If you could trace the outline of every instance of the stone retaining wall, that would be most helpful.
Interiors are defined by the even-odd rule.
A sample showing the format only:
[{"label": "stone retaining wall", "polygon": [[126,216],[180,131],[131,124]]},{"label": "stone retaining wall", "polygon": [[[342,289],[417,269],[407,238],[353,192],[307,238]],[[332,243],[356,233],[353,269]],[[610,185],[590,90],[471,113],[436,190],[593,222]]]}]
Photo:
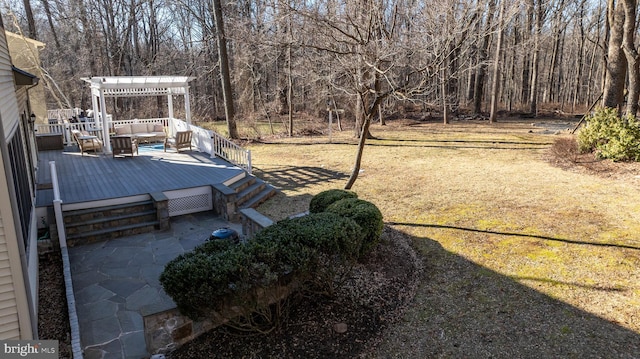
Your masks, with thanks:
[{"label": "stone retaining wall", "polygon": [[267,288],[257,288],[247,295],[248,299],[241,302],[248,303],[256,303],[251,307],[242,307],[225,303],[219,312],[211,312],[207,319],[195,321],[181,314],[177,308],[173,308],[155,313],[143,314],[145,338],[148,352],[152,354],[164,354],[194,339],[210,330],[227,323],[234,318],[244,315],[248,315],[257,307],[265,307],[283,300],[296,290],[299,286],[299,282],[295,280],[286,285],[280,285]]}]

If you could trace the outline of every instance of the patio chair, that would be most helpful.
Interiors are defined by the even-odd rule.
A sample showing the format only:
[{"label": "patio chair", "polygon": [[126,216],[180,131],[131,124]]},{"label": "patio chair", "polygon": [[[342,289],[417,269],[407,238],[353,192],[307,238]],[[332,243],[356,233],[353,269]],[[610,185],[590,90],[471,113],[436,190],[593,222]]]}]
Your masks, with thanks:
[{"label": "patio chair", "polygon": [[138,155],[138,147],[137,142],[135,138],[131,136],[115,136],[111,138],[112,154],[115,159],[115,155],[122,156],[129,155],[133,158],[134,152]]},{"label": "patio chair", "polygon": [[84,131],[82,132],[78,130],[71,130],[72,134],[75,140],[78,145],[82,155],[86,152],[93,150],[96,154],[99,150],[102,151],[103,142],[96,136],[91,135],[87,132]]},{"label": "patio chair", "polygon": [[170,138],[166,138],[164,144],[164,150],[166,153],[167,147],[175,147],[178,153],[180,149],[189,148],[190,152],[192,149],[192,131],[188,130],[189,131],[178,131],[175,135],[175,137]]}]

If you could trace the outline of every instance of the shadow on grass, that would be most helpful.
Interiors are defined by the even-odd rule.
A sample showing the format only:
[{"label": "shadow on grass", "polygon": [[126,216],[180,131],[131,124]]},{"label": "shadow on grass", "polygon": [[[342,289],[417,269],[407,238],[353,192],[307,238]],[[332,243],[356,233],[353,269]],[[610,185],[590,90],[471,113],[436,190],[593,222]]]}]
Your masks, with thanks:
[{"label": "shadow on grass", "polygon": [[388,222],[387,225],[398,226],[423,227],[432,228],[449,229],[472,232],[492,234],[508,236],[526,237],[572,244],[606,247],[612,247],[636,250],[640,250],[640,247],[614,243],[606,243],[582,241],[566,239],[544,236],[528,234],[507,232],[502,232],[469,228],[445,225],[425,224],[415,223],[393,222]]},{"label": "shadow on grass", "polygon": [[376,140],[385,141],[401,142],[418,143],[468,143],[489,144],[512,145],[524,145],[541,146],[545,146],[552,145],[554,142],[544,142],[522,141],[516,141],[494,140],[446,140],[442,139],[440,140],[436,139],[432,140],[418,139],[409,139],[387,138],[376,137]]},{"label": "shadow on grass", "polygon": [[345,180],[349,176],[346,174],[318,167],[302,166],[280,166],[277,168],[262,169],[254,167],[254,174],[279,189],[289,190],[308,186],[320,183],[337,180]]},{"label": "shadow on grass", "polygon": [[[376,357],[382,358],[637,358],[640,352],[640,334],[554,298],[518,282],[513,278],[479,265],[445,249],[435,240],[425,237],[413,237],[413,243],[423,256],[425,265],[421,283],[413,300],[400,321],[389,327],[383,336],[384,340],[376,350]],[[576,295],[600,288],[568,288],[575,291]],[[613,297],[612,302],[617,306],[623,304]],[[608,296],[621,295],[612,291]],[[629,321],[638,319],[630,315]]]},{"label": "shadow on grass", "polygon": [[[513,150],[535,150],[549,147],[552,143],[522,142],[515,141],[485,140],[412,140],[375,138],[377,140],[368,140],[367,146],[422,148],[462,149],[490,149]],[[388,141],[392,143],[382,143],[375,141]],[[402,143],[407,142],[411,144]]]},{"label": "shadow on grass", "polygon": [[[379,147],[395,147],[418,148],[466,149],[491,149],[514,150],[536,150],[549,147],[553,143],[528,142],[489,140],[434,140],[388,139],[375,137],[366,141],[366,146]],[[294,145],[299,146],[332,145],[346,145],[357,146],[358,144],[354,141],[333,140],[331,143],[326,142],[308,143],[278,142],[268,143],[271,146],[285,145],[290,146]],[[384,144],[380,141],[388,141]]]}]

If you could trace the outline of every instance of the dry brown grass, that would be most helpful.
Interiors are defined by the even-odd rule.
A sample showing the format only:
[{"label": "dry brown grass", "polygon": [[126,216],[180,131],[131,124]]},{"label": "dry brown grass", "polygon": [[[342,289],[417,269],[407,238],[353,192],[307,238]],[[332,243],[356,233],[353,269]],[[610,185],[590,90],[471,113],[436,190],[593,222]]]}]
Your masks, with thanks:
[{"label": "dry brown grass", "polygon": [[[373,126],[372,133],[379,139],[369,141],[364,154],[362,171],[353,189],[364,199],[374,202],[382,210],[386,222],[413,236],[415,245],[425,257],[426,274],[412,306],[370,355],[407,357],[638,357],[640,350],[640,169],[637,164],[615,164],[575,159],[574,164],[559,166],[549,161],[551,145],[557,137],[528,122],[507,121],[492,125],[482,122],[458,122],[448,125],[410,121],[395,121],[384,127]],[[325,189],[343,187],[350,171],[357,147],[351,133],[334,133],[331,145],[326,136],[306,138],[279,138],[251,146],[257,174],[281,189],[282,193],[259,209],[277,220],[306,210],[311,196]]]}]

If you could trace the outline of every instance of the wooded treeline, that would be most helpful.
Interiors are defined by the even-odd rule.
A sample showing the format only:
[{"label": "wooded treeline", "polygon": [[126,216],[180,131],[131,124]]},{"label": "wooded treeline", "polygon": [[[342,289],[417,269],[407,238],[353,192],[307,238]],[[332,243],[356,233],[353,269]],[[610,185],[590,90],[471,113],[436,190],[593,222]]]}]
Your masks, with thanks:
[{"label": "wooded treeline", "polygon": [[[583,111],[599,98],[606,82],[618,81],[604,93],[608,105],[618,106],[625,102],[624,91],[626,82],[636,86],[638,69],[635,35],[637,1],[623,0],[438,0],[229,0],[222,3],[234,103],[238,119],[274,119],[287,114],[302,112],[326,118],[328,108],[343,109],[362,123],[377,117],[379,108],[385,114],[416,109],[434,111],[445,115],[445,121],[459,110],[488,115],[493,95],[496,109],[536,114],[541,107],[568,112]],[[43,68],[57,86],[49,85],[49,90],[65,96],[69,103],[51,103],[48,107],[69,106],[90,107],[88,87],[78,79],[94,75],[187,75],[196,77],[191,86],[193,118],[206,120],[224,117],[224,111],[213,0],[14,0],[2,11],[7,29],[48,44],[41,55]],[[153,103],[120,99],[110,111],[120,118],[154,116],[165,107]],[[628,91],[637,105],[637,91]]]}]

